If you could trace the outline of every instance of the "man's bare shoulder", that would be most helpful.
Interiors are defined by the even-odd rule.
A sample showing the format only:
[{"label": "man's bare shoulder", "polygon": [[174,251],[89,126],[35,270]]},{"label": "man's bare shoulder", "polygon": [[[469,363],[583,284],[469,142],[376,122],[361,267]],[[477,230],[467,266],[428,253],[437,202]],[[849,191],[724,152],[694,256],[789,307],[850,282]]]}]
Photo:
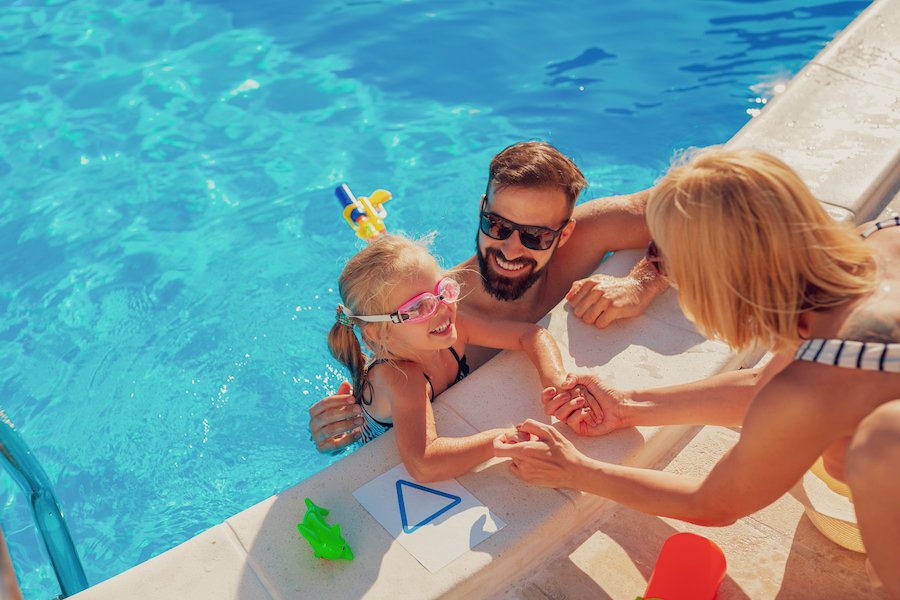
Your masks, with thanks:
[{"label": "man's bare shoulder", "polygon": [[610,213],[624,213],[634,215],[643,215],[649,195],[649,188],[633,193],[593,198],[576,206],[573,214],[574,218],[590,222],[595,219],[601,219]]},{"label": "man's bare shoulder", "polygon": [[645,218],[646,201],[649,194],[648,189],[632,194],[593,199],[577,206],[573,214],[576,224],[568,243],[559,249],[556,268],[562,276],[574,279],[585,277],[595,269],[607,252],[631,248],[645,248],[650,237]]}]

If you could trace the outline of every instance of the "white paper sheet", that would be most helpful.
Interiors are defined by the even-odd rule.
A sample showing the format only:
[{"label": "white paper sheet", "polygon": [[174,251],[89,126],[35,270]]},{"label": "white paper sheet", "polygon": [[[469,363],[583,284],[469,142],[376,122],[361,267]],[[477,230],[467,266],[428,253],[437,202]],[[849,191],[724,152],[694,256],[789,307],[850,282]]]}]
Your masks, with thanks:
[{"label": "white paper sheet", "polygon": [[418,484],[401,464],[355,490],[352,494],[368,512],[409,552],[433,574],[506,525],[495,515],[456,480]]}]

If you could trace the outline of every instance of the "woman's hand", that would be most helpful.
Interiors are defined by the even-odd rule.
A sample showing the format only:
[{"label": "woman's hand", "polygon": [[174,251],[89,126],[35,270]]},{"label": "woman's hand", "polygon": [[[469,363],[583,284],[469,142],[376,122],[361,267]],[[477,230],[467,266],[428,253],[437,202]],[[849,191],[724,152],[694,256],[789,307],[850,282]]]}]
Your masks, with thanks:
[{"label": "woman's hand", "polygon": [[517,477],[528,483],[545,487],[562,487],[577,488],[576,484],[578,469],[588,460],[556,428],[528,419],[517,428],[520,433],[530,438],[526,441],[509,442],[503,435],[494,439],[494,455],[498,457],[508,457],[512,459],[509,469]]},{"label": "woman's hand", "polygon": [[627,426],[622,416],[622,407],[627,399],[624,393],[603,383],[597,376],[587,373],[578,373],[569,376],[560,388],[549,387],[543,390],[541,398],[545,414],[564,422],[580,435],[591,436],[600,436],[620,428]]}]

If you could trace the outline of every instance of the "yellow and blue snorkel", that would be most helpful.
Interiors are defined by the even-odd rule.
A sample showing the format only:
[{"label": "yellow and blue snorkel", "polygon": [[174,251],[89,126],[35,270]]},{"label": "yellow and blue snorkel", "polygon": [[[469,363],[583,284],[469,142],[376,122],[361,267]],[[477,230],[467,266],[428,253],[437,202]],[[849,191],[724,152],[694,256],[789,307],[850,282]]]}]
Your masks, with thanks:
[{"label": "yellow and blue snorkel", "polygon": [[387,213],[382,205],[391,199],[391,193],[382,189],[377,189],[368,197],[354,195],[347,184],[342,184],[335,189],[335,194],[343,207],[343,217],[354,231],[358,237],[368,242],[375,240],[386,233],[386,228],[384,223]]}]

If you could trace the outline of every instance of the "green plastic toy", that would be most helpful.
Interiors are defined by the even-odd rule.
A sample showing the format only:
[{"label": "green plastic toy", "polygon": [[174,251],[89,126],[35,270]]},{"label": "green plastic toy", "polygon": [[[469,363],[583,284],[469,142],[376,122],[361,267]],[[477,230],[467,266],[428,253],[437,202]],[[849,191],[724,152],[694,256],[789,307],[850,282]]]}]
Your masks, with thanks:
[{"label": "green plastic toy", "polygon": [[354,557],[351,549],[341,534],[340,524],[330,525],[323,518],[329,514],[329,510],[318,506],[309,499],[305,498],[307,509],[302,523],[297,524],[298,531],[309,543],[312,547],[316,557],[332,560],[343,558],[352,561]]}]

